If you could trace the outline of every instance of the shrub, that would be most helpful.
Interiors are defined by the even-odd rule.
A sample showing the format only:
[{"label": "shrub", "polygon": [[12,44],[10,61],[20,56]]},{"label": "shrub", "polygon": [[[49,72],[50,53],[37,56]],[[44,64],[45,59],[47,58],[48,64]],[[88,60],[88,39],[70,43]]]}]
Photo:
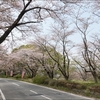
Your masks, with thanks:
[{"label": "shrub", "polygon": [[49,84],[47,85],[52,86],[56,86],[57,85],[57,81],[52,79],[50,80],[49,78]]},{"label": "shrub", "polygon": [[48,78],[44,80],[44,84],[47,85],[49,84],[50,80],[49,78]]},{"label": "shrub", "polygon": [[67,82],[66,87],[67,87],[71,89],[86,89],[86,86],[78,83],[72,82],[68,83]]},{"label": "shrub", "polygon": [[90,92],[96,93],[100,93],[100,86],[92,86],[94,87],[89,87]]},{"label": "shrub", "polygon": [[33,79],[33,83],[42,84],[48,84],[48,79],[47,81],[48,77],[44,76],[37,75],[37,77],[36,75]]},{"label": "shrub", "polygon": [[14,76],[14,78],[19,79],[22,77],[20,76],[22,75],[18,74]]},{"label": "shrub", "polygon": [[86,89],[87,87],[85,85],[77,84],[76,88],[77,86],[77,89]]},{"label": "shrub", "polygon": [[10,76],[7,75],[0,75],[1,78],[6,78]]},{"label": "shrub", "polygon": [[59,86],[63,87],[61,86],[66,87],[66,85],[67,81],[57,81],[57,84],[55,85]]}]

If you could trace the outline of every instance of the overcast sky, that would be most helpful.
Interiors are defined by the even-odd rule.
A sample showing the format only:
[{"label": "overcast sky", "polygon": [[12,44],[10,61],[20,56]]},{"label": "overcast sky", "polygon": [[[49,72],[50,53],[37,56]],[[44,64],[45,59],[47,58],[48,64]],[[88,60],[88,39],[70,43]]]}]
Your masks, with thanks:
[{"label": "overcast sky", "polygon": [[[90,11],[92,11],[90,6],[90,8],[89,9],[88,5],[86,5],[84,6],[84,4],[82,4],[84,7],[80,7],[82,8],[80,11],[79,17],[82,17],[88,19],[86,18],[90,18],[90,20],[94,22],[94,23],[89,26],[89,30],[87,31],[89,31],[88,35],[88,39],[90,40],[92,35],[94,34],[99,35],[100,33],[99,34],[100,28],[100,23],[99,25],[100,21],[99,23],[100,18],[99,18],[95,15],[92,14],[94,13]],[[42,34],[50,34],[50,26],[51,24],[55,24],[55,22],[50,18],[45,19],[42,23],[43,23],[42,29],[43,27]],[[82,39],[81,40],[81,36],[78,31],[74,33],[75,34],[71,36],[70,39],[75,43],[81,43]],[[69,20],[72,24],[70,27],[73,29],[77,29],[74,23],[73,16],[75,14],[71,15],[71,16]],[[34,38],[30,37],[32,38],[28,37],[30,38],[24,41],[19,42],[15,45],[18,46],[19,46],[26,43],[27,45],[27,41],[32,41],[30,40]],[[74,9],[74,12],[76,12],[76,15],[79,9],[79,6],[76,6],[78,7]],[[20,35],[18,33],[18,32],[16,34]]]}]

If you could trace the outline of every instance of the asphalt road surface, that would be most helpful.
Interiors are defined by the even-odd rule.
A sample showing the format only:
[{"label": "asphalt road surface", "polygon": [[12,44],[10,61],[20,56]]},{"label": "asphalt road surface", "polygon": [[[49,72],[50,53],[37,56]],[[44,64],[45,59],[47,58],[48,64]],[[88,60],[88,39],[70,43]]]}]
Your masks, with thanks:
[{"label": "asphalt road surface", "polygon": [[87,97],[80,96],[65,92],[49,88],[42,86],[37,85],[25,82],[15,80],[9,79],[0,78],[0,93],[1,97],[0,95],[1,99],[0,100],[95,100],[91,98],[85,98]]}]

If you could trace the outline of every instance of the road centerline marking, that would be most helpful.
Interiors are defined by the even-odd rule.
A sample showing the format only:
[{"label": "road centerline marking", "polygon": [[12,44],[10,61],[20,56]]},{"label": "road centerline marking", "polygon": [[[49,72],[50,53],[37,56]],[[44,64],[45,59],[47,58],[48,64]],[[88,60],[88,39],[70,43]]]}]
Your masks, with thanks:
[{"label": "road centerline marking", "polygon": [[[41,94],[42,97],[48,99],[48,100],[52,100],[52,99],[46,96],[42,95]],[[33,93],[35,94],[39,94],[38,93],[32,90],[29,91]]]},{"label": "road centerline marking", "polygon": [[46,96],[42,95],[41,96],[49,100],[53,100],[52,99]]},{"label": "road centerline marking", "polygon": [[15,83],[11,83],[17,86],[19,86],[19,85]]},{"label": "road centerline marking", "polygon": [[0,88],[0,93],[3,100],[7,100],[6,99],[1,89]]},{"label": "road centerline marking", "polygon": [[32,90],[29,91],[36,94],[38,94],[38,93]]}]

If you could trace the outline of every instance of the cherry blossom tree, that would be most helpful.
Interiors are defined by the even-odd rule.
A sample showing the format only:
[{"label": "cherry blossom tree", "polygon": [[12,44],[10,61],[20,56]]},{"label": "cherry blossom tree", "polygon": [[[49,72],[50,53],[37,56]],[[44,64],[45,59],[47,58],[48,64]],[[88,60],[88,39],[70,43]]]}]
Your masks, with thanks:
[{"label": "cherry blossom tree", "polygon": [[[17,1],[13,0],[1,0],[0,3],[0,45],[3,41],[8,40],[12,40],[14,41],[19,39],[19,37],[23,37],[23,38],[28,35],[28,36],[39,31],[38,26],[40,25],[37,23],[42,23],[43,19],[44,19],[48,17],[54,17],[56,15],[57,11],[60,11],[60,8],[63,6],[58,5],[60,1],[58,2],[59,1],[54,1],[52,0],[48,1],[40,0],[42,1],[28,0],[21,0]],[[9,37],[11,38],[6,38]]]},{"label": "cherry blossom tree", "polygon": [[56,24],[54,24],[51,28],[52,36],[51,34],[48,39],[48,35],[45,39],[45,35],[44,37],[36,36],[38,37],[36,42],[40,45],[39,46],[43,48],[43,50],[47,52],[47,55],[57,64],[55,64],[59,70],[62,74],[65,79],[68,80],[69,78],[69,73],[70,61],[69,57],[70,51],[73,47],[73,45],[69,39],[67,38],[75,32],[69,29],[69,25],[66,20],[65,22],[66,19],[63,18],[63,20],[58,21],[57,19]]},{"label": "cherry blossom tree", "polygon": [[[27,74],[31,77],[34,77],[35,76],[39,66],[37,62],[34,58],[36,56],[37,58],[39,53],[35,54],[37,53],[33,51],[35,50],[23,49],[21,49],[19,50],[15,52],[14,52],[10,55],[11,57],[10,56],[10,60],[12,56],[13,57],[15,60],[14,62],[12,58],[13,65],[13,67],[16,66],[14,67],[22,72],[24,69],[26,73]],[[11,65],[10,68],[11,70]]]}]

